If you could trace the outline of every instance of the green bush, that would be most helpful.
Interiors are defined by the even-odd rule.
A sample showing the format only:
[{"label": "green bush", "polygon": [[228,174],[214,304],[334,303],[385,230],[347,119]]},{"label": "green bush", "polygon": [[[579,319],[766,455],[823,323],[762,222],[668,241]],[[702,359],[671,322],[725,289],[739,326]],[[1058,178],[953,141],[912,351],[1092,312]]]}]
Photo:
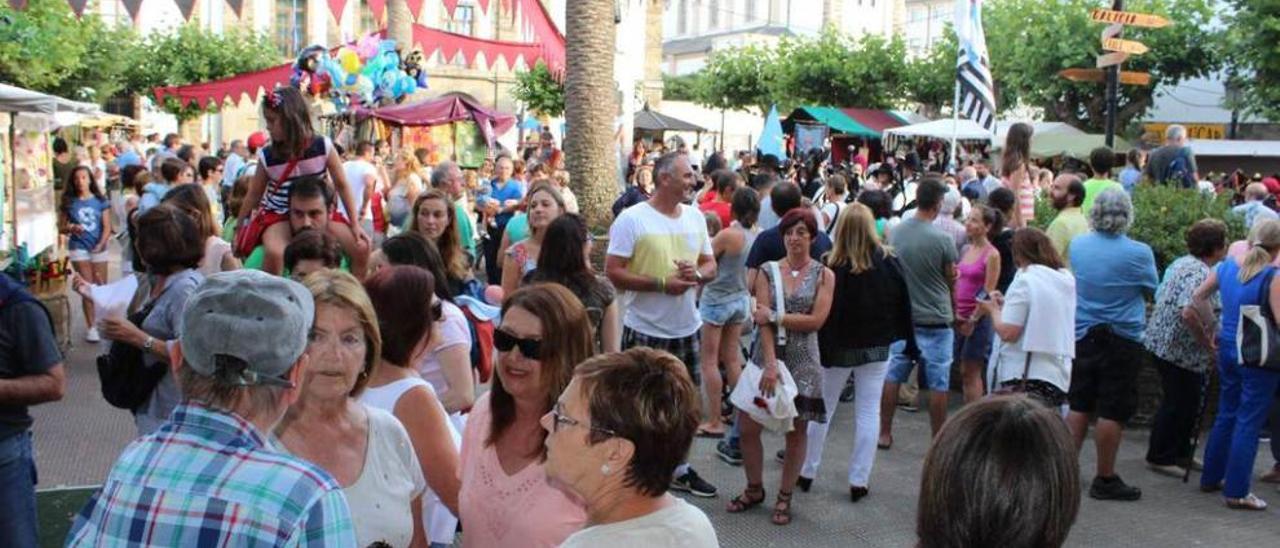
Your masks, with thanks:
[{"label": "green bush", "polygon": [[[1243,240],[1246,236],[1242,218],[1229,214],[1232,197],[1231,193],[1224,193],[1212,199],[1200,193],[1167,186],[1143,184],[1136,188],[1133,196],[1135,219],[1128,235],[1132,238],[1150,245],[1155,255],[1158,269],[1162,276],[1167,264],[1186,253],[1185,232],[1194,222],[1206,218],[1214,218],[1222,220],[1228,224],[1228,241]],[[1046,195],[1036,201],[1036,216],[1030,225],[1044,230],[1057,214]]]},{"label": "green bush", "polygon": [[1206,218],[1222,219],[1228,225],[1228,242],[1244,239],[1246,235],[1242,217],[1230,214],[1232,193],[1226,192],[1212,198],[1199,193],[1168,186],[1143,184],[1136,187],[1134,195],[1135,221],[1129,233],[1130,238],[1149,244],[1154,252],[1159,272],[1163,273],[1166,265],[1186,253],[1185,232],[1194,222]]}]

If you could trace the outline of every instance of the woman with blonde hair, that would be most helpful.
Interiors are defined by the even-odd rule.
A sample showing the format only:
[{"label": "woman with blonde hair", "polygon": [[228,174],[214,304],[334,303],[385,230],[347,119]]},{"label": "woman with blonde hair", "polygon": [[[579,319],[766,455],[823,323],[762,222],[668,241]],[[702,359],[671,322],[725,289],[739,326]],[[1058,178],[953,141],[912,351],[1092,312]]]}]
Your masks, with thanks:
[{"label": "woman with blonde hair", "polygon": [[400,152],[393,163],[392,183],[385,191],[388,221],[400,230],[404,230],[411,220],[412,209],[416,199],[424,186],[421,174],[424,170],[416,155],[406,149]]},{"label": "woman with blonde hair", "polygon": [[520,546],[535,548],[558,546],[588,522],[582,501],[548,482],[546,467],[548,432],[542,428],[541,417],[554,410],[557,400],[572,379],[575,366],[591,356],[592,340],[590,323],[586,310],[569,290],[557,284],[533,284],[509,295],[503,304],[501,326],[494,332],[494,343],[499,353],[492,389],[480,397],[472,409],[462,443],[459,503],[460,518],[466,525],[463,547]]},{"label": "woman with blonde hair", "polygon": [[[890,345],[896,341],[912,339],[910,303],[901,265],[891,249],[882,243],[877,235],[875,216],[868,207],[858,202],[847,205],[837,218],[832,251],[826,257],[827,266],[835,273],[831,312],[819,333],[819,344],[823,361],[823,399],[830,417],[840,402],[839,395],[850,375],[854,375],[855,399],[854,441],[848,469],[848,480],[851,500],[856,503],[869,492],[869,477],[874,461],[880,426],[880,403],[886,374]],[[808,443],[807,456],[797,482],[802,490],[808,491],[820,465],[829,423],[810,422],[808,426]]]},{"label": "woman with blonde hair", "polygon": [[1280,310],[1280,285],[1272,282],[1277,268],[1272,264],[1280,253],[1280,221],[1266,220],[1250,234],[1250,249],[1243,259],[1223,260],[1194,293],[1192,303],[1203,325],[1215,325],[1209,297],[1217,290],[1221,299],[1221,319],[1217,339],[1220,386],[1218,412],[1206,443],[1201,489],[1207,492],[1222,490],[1227,507],[1234,509],[1264,510],[1268,504],[1249,491],[1261,424],[1266,416],[1280,382],[1280,374],[1266,369],[1242,366],[1235,347],[1241,307],[1252,305],[1268,306],[1273,310]]},{"label": "woman with blonde hair", "polygon": [[408,231],[418,233],[435,245],[444,261],[448,278],[444,282],[449,289],[449,294],[455,296],[461,293],[463,285],[472,277],[470,270],[470,261],[461,242],[460,230],[453,201],[442,191],[437,189],[429,189],[417,196],[414,203]]},{"label": "woman with blonde hair", "polygon": [[536,269],[544,235],[550,223],[565,212],[565,201],[552,183],[540,181],[533,185],[525,197],[529,234],[527,238],[513,242],[503,255],[502,280],[502,287],[504,294],[509,295],[515,291],[526,274]]},{"label": "woman with blonde hair", "polygon": [[299,398],[274,430],[280,444],[290,453],[313,463],[328,472],[341,486],[350,509],[358,546],[367,546],[379,542],[395,546],[426,546],[426,537],[420,516],[422,496],[427,485],[409,433],[395,415],[358,400],[379,365],[384,343],[373,304],[359,282],[349,274],[330,270],[310,274],[303,283],[315,299],[315,316],[306,353],[312,358],[303,374]]}]

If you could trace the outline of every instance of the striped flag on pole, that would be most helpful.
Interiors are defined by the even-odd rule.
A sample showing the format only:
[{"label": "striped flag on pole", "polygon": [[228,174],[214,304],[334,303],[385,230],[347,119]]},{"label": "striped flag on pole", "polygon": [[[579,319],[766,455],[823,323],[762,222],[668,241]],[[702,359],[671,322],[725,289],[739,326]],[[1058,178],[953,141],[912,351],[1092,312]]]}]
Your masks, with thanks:
[{"label": "striped flag on pole", "polygon": [[955,27],[959,45],[959,52],[957,64],[957,73],[959,93],[958,114],[975,122],[994,133],[996,129],[996,107],[993,82],[990,70],[990,65],[981,18],[983,0],[956,0]]}]

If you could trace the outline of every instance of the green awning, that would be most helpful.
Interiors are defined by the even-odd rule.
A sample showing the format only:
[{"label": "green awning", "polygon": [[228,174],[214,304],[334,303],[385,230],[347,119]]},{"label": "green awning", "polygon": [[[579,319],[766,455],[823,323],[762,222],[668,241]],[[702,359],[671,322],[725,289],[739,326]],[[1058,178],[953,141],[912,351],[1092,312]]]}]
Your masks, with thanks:
[{"label": "green awning", "polygon": [[806,106],[793,110],[787,119],[788,123],[805,122],[814,122],[828,126],[833,134],[840,134],[871,138],[879,138],[881,133],[867,127],[852,118],[842,110],[834,107]]}]

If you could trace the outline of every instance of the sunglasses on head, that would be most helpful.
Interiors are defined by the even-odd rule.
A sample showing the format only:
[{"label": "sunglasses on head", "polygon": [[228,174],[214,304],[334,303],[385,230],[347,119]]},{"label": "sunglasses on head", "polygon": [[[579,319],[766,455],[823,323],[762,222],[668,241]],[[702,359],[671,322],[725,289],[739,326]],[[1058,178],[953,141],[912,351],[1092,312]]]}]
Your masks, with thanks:
[{"label": "sunglasses on head", "polygon": [[536,360],[541,358],[541,341],[534,339],[525,339],[516,337],[501,329],[494,330],[494,345],[499,351],[508,352],[518,346],[521,354],[527,358]]}]

